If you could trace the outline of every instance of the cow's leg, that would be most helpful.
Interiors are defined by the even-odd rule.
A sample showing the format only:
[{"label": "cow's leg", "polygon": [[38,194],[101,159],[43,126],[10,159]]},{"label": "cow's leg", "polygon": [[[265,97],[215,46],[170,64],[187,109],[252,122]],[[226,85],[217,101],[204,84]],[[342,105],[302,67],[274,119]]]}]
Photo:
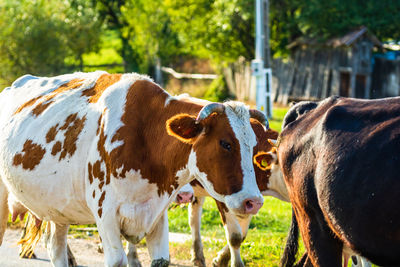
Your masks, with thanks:
[{"label": "cow's leg", "polygon": [[152,260],[151,267],[167,267],[169,264],[169,238],[167,210],[165,210],[164,213],[156,224],[154,228],[146,237],[146,241],[149,253]]},{"label": "cow's leg", "polygon": [[62,267],[60,266],[68,267],[67,242],[67,236],[69,225],[57,224],[53,222],[49,222],[50,224],[50,231],[49,236],[47,240],[47,249],[50,258],[53,265],[57,267]]},{"label": "cow's leg", "polygon": [[7,227],[8,216],[9,214],[8,203],[7,198],[8,200],[8,192],[6,187],[0,179],[0,246],[2,243],[4,234]]},{"label": "cow's leg", "polygon": [[108,215],[105,214],[100,218],[96,220],[99,233],[103,247],[104,256],[105,262],[105,266],[112,267],[127,266],[128,262],[127,257],[123,248],[120,235],[120,227],[116,217],[111,211]]},{"label": "cow's leg", "polygon": [[200,231],[201,227],[201,223],[202,207],[204,203],[205,197],[195,197],[194,201],[189,204],[189,223],[191,228],[192,240],[192,250],[191,252],[192,256],[191,260],[194,266],[201,267],[205,267],[206,265],[204,256],[203,251],[203,247],[201,239],[201,235]]},{"label": "cow's leg", "polygon": [[342,265],[342,255],[343,245],[340,240],[336,239],[322,216],[320,217],[307,215],[301,211],[295,214],[297,219],[298,219],[300,231],[306,248],[308,253],[308,256],[311,262],[314,266],[337,267]]},{"label": "cow's leg", "polygon": [[136,246],[130,242],[128,242],[128,255],[127,253],[128,261],[128,266],[131,267],[140,267],[142,266],[138,258],[137,249],[136,251]]},{"label": "cow's leg", "polygon": [[69,267],[73,267],[77,266],[77,263],[75,258],[73,254],[71,249],[70,248],[68,244],[67,245],[67,252]]},{"label": "cow's leg", "polygon": [[217,257],[213,259],[212,264],[213,267],[220,267],[224,266],[224,267],[228,266],[230,258],[231,258],[230,250],[229,245],[226,245],[225,247],[218,252]]},{"label": "cow's leg", "polygon": [[245,266],[240,256],[240,246],[244,239],[247,234],[248,229],[252,216],[247,216],[243,218],[238,218],[232,213],[226,210],[226,209],[222,203],[217,202],[217,205],[222,217],[229,249],[224,248],[213,261],[214,266],[228,266],[227,260],[231,259],[231,267],[240,267]]}]

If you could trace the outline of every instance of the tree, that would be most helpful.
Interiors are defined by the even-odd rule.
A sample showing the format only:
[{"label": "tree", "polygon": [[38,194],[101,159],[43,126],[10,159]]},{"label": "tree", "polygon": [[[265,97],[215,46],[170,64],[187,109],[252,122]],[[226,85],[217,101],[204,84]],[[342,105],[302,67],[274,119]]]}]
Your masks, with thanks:
[{"label": "tree", "polygon": [[243,56],[250,61],[254,56],[254,1],[242,0],[165,0],[168,14],[171,18],[172,24],[172,29],[179,34],[179,39],[185,48],[185,52],[201,57],[210,58],[217,62],[234,62],[239,56]]},{"label": "tree", "polygon": [[14,80],[18,76],[28,73],[36,75],[52,75],[61,73],[66,71],[65,59],[68,57],[79,57],[93,47],[98,40],[98,29],[91,13],[87,16],[74,14],[70,9],[69,2],[54,0],[20,1],[4,0],[0,5],[0,68],[1,78],[9,82]]},{"label": "tree", "polygon": [[172,29],[171,19],[167,12],[167,8],[163,0],[156,0],[152,1],[142,0],[138,0],[134,1],[130,1],[126,6],[126,10],[124,11],[132,36],[129,44],[139,52],[141,60],[140,69],[145,72],[149,73],[154,66],[160,66],[162,61],[163,65],[168,65],[173,62],[176,57],[185,53],[183,50],[178,38],[178,33]]},{"label": "tree", "polygon": [[325,1],[321,0],[305,0],[299,16],[299,22],[302,24],[304,33],[310,36],[324,38],[324,39],[344,34],[358,26],[367,26],[380,40],[396,39],[400,39],[400,33],[398,30],[400,26],[400,2],[391,0],[382,0],[378,1],[372,0],[356,0],[352,1],[338,0]]},{"label": "tree", "polygon": [[129,14],[125,13],[127,1],[125,0],[93,0],[101,20],[104,25],[109,29],[116,31],[122,43],[121,49],[118,51],[122,58],[125,72],[139,71],[140,59],[140,55],[136,49],[130,45],[130,41],[133,37],[131,30],[128,25],[127,18],[131,15],[138,15],[136,14]]}]

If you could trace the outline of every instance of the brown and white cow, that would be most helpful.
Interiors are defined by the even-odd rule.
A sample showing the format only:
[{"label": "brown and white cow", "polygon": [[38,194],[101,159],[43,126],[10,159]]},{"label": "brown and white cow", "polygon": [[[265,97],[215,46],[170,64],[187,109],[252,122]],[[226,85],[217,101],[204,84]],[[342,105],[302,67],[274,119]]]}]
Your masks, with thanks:
[{"label": "brown and white cow", "polygon": [[[251,124],[257,138],[257,144],[254,148],[254,167],[256,174],[257,184],[261,192],[265,196],[273,196],[285,201],[289,201],[286,189],[277,159],[276,150],[270,142],[270,139],[276,140],[278,136],[278,132],[268,129],[267,131],[258,121],[252,120]],[[252,216],[251,214],[246,216],[234,214],[227,208],[225,204],[216,200],[217,206],[219,210],[224,227],[228,244],[219,252],[217,257],[213,261],[213,266],[228,266],[229,260],[232,266],[245,266],[240,255],[240,247],[246,236]],[[191,183],[194,190],[195,199],[189,206],[189,222],[192,233],[192,261],[195,266],[206,266],[200,232],[202,208],[206,196],[210,196],[196,180]]]},{"label": "brown and white cow", "polygon": [[136,74],[110,74],[103,72],[77,73],[48,78],[25,75],[0,93],[0,177],[0,240],[4,233],[8,216],[7,197],[9,192],[39,219],[49,221],[51,230],[48,246],[51,261],[56,266],[68,266],[66,236],[70,224],[84,224],[96,222],[102,240],[106,266],[123,266],[128,263],[120,238],[120,234],[134,244],[145,236],[153,266],[164,266],[169,262],[167,206],[183,185],[197,178],[211,196],[224,203],[233,213],[246,215],[254,212],[262,206],[263,199],[256,183],[252,159],[253,148],[256,144],[256,137],[250,125],[250,115],[260,117],[258,112],[250,111],[239,102],[215,103],[204,106],[172,97],[147,77]]},{"label": "brown and white cow", "polygon": [[282,262],[282,266],[294,266],[297,248],[299,228],[307,252],[297,266],[307,266],[338,267],[342,265],[342,254],[352,255],[357,254],[380,266],[399,266],[400,258],[400,214],[397,202],[400,197],[400,159],[398,155],[400,150],[400,97],[375,100],[366,100],[332,97],[320,102],[302,102],[292,107],[285,117],[278,150],[280,164],[293,208],[292,223]]}]

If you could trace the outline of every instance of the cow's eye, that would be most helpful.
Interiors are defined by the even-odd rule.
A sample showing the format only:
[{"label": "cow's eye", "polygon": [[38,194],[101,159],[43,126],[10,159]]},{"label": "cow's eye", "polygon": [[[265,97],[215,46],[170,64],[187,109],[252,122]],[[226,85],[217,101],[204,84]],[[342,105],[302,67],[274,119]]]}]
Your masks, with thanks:
[{"label": "cow's eye", "polygon": [[231,151],[231,144],[230,144],[227,142],[223,140],[220,140],[220,145],[225,149],[229,151]]}]

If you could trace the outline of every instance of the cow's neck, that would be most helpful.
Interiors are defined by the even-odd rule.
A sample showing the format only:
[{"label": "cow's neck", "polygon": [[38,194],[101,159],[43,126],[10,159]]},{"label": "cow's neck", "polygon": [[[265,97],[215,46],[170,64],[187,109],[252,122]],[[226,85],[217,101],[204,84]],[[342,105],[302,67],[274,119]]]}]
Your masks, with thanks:
[{"label": "cow's neck", "polygon": [[[125,107],[125,111],[121,118],[123,126],[118,129],[112,138],[112,142],[122,141],[122,144],[110,152],[114,167],[111,169],[119,169],[123,167],[117,178],[124,178],[130,170],[140,170],[141,175],[144,179],[148,179],[150,183],[156,183],[158,187],[158,194],[161,195],[166,192],[170,195],[174,194],[181,185],[181,181],[190,181],[187,174],[189,156],[192,150],[192,145],[184,143],[169,135],[166,130],[166,121],[173,116],[177,114],[184,113],[195,115],[200,111],[202,105],[197,104],[186,101],[174,99],[158,86],[154,84],[142,81],[136,81],[127,92]],[[132,153],[136,154],[132,157]]]}]

